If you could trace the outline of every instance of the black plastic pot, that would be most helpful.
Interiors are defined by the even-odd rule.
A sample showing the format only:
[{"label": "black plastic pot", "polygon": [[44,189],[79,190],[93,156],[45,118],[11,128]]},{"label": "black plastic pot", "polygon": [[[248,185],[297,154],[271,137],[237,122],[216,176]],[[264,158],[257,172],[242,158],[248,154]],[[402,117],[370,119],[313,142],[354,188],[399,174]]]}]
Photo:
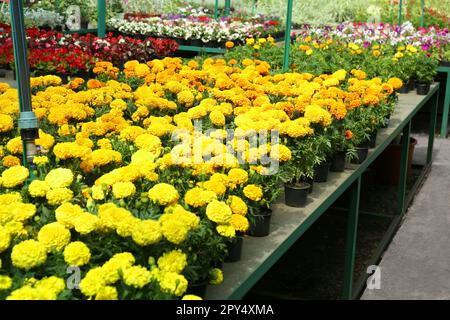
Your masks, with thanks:
[{"label": "black plastic pot", "polygon": [[207,284],[208,284],[206,280],[197,284],[193,284],[188,287],[187,291],[191,294],[204,298],[206,296]]},{"label": "black plastic pot", "polygon": [[416,91],[418,95],[427,95],[429,93],[430,89],[430,84],[425,84],[417,83]]},{"label": "black plastic pot", "polygon": [[229,256],[225,257],[225,262],[236,262],[240,260],[241,258],[242,249],[243,241],[243,237],[235,237],[228,245],[228,255]]},{"label": "black plastic pot", "polygon": [[375,148],[376,144],[377,137],[377,133],[378,133],[376,129],[370,136],[369,143],[369,148]]},{"label": "black plastic pot", "polygon": [[314,183],[314,179],[312,178],[306,178],[305,177],[304,182],[310,185],[308,193],[312,193],[313,191]]},{"label": "black plastic pot", "polygon": [[356,153],[356,158],[351,159],[351,163],[356,164],[361,164],[367,157],[369,148],[366,146],[362,146],[364,147],[356,147],[357,155]]},{"label": "black plastic pot", "polygon": [[301,183],[303,184],[285,184],[285,203],[287,206],[296,207],[303,207],[306,205],[307,197],[309,192],[310,184],[306,183]]},{"label": "black plastic pot", "polygon": [[384,119],[384,123],[382,124],[381,128],[388,128],[390,123],[390,115],[388,116]]},{"label": "black plastic pot", "polygon": [[409,89],[408,83],[404,83],[402,87],[401,87],[399,92],[402,94],[408,94],[410,90]]},{"label": "black plastic pot", "polygon": [[267,236],[270,232],[270,222],[272,214],[272,213],[271,209],[270,211],[261,212],[253,215],[248,234],[251,236],[256,237],[263,237]]},{"label": "black plastic pot", "polygon": [[410,91],[411,91],[415,90],[416,86],[416,84],[415,79],[410,79],[408,83],[408,87]]},{"label": "black plastic pot", "polygon": [[6,70],[2,69],[0,69],[0,78],[5,78],[6,76]]},{"label": "black plastic pot", "polygon": [[326,182],[328,178],[329,170],[330,172],[331,163],[324,163],[317,165],[314,169],[314,182]]},{"label": "black plastic pot", "polygon": [[450,67],[450,61],[440,61],[439,65],[442,66],[446,67]]},{"label": "black plastic pot", "polygon": [[204,45],[202,41],[200,40],[202,39],[191,39],[190,44],[190,46],[201,47],[205,46]]},{"label": "black plastic pot", "polygon": [[346,158],[346,153],[344,152],[339,152],[335,154],[332,160],[330,171],[335,172],[342,172],[345,170]]}]

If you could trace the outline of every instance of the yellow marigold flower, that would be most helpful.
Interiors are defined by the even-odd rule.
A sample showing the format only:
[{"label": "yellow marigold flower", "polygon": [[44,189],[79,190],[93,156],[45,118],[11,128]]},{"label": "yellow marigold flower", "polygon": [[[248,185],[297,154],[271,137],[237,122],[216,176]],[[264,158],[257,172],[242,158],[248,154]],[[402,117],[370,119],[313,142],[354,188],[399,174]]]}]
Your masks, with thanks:
[{"label": "yellow marigold flower", "polygon": [[11,193],[7,193],[3,194],[0,195],[0,205],[7,205],[13,203],[22,202],[22,198],[19,192],[12,192]]},{"label": "yellow marigold flower", "polygon": [[248,208],[246,204],[240,197],[231,195],[233,196],[229,196],[227,202],[229,205],[233,213],[234,214],[238,214],[244,216],[247,214],[248,210]]},{"label": "yellow marigold flower", "polygon": [[157,221],[149,220],[144,220],[136,223],[132,231],[132,238],[138,245],[143,246],[151,245],[160,241],[162,237],[161,227]]},{"label": "yellow marigold flower", "polygon": [[245,233],[249,228],[249,223],[248,219],[244,216],[239,214],[233,214],[231,217],[230,222],[231,224],[234,228],[237,231]]},{"label": "yellow marigold flower", "polygon": [[104,286],[98,291],[95,297],[95,300],[118,300],[118,293],[116,288],[112,286]]},{"label": "yellow marigold flower", "polygon": [[0,132],[7,132],[13,129],[14,123],[13,124],[13,119],[10,115],[4,114],[0,114]]},{"label": "yellow marigold flower", "polygon": [[270,155],[272,158],[277,160],[281,162],[286,162],[292,159],[290,158],[292,157],[290,149],[286,146],[281,144],[277,144],[279,145],[274,145],[272,146],[270,151]]},{"label": "yellow marigold flower", "polygon": [[11,235],[7,228],[0,226],[0,253],[4,251],[9,248],[10,243],[11,239]]},{"label": "yellow marigold flower", "polygon": [[220,224],[216,226],[216,230],[218,233],[220,235],[227,238],[234,238],[236,235],[236,231],[234,227],[230,224]]},{"label": "yellow marigold flower", "polygon": [[135,138],[135,143],[138,148],[146,151],[156,153],[161,147],[161,141],[158,137],[151,134],[142,134]]},{"label": "yellow marigold flower", "polygon": [[136,192],[136,188],[134,184],[131,182],[118,182],[114,184],[113,183],[112,190],[113,194],[116,199],[121,199],[126,198],[132,195]]},{"label": "yellow marigold flower", "polygon": [[45,181],[52,189],[69,187],[72,183],[73,181],[73,174],[71,170],[70,169],[62,168],[58,168],[50,171],[45,178]]},{"label": "yellow marigold flower", "polygon": [[8,290],[12,285],[12,280],[9,276],[1,275],[0,276],[0,291]]},{"label": "yellow marigold flower", "polygon": [[234,47],[234,42],[232,41],[227,41],[225,44],[226,48],[230,49]]},{"label": "yellow marigold flower", "polygon": [[190,228],[181,221],[177,220],[172,217],[171,219],[167,219],[162,222],[161,225],[161,231],[164,237],[170,242],[178,245],[179,244],[183,242],[186,238],[188,234]]},{"label": "yellow marigold flower", "polygon": [[157,203],[161,205],[167,205],[175,202],[179,199],[179,195],[178,192],[172,185],[164,183],[159,183],[154,186],[150,189],[148,193],[150,200]]},{"label": "yellow marigold flower", "polygon": [[165,252],[158,260],[157,263],[160,270],[164,272],[168,272],[181,273],[187,265],[187,257],[185,253],[184,253],[179,249],[175,250],[173,250],[169,252]]},{"label": "yellow marigold flower", "polygon": [[47,251],[54,251],[52,250],[61,251],[70,241],[70,235],[71,237],[70,231],[61,224],[57,222],[55,222],[43,226],[38,233],[38,241],[46,247]]},{"label": "yellow marigold flower", "polygon": [[110,140],[106,138],[104,138],[97,141],[97,146],[101,149],[113,150],[112,149],[112,145]]},{"label": "yellow marigold flower", "polygon": [[122,156],[120,152],[114,150],[104,149],[97,149],[99,150],[94,150],[91,154],[91,160],[94,165],[94,166],[98,167],[103,166],[109,164],[113,162],[117,164],[122,162]]},{"label": "yellow marigold flower", "polygon": [[188,107],[192,106],[194,102],[195,98],[194,94],[189,90],[183,90],[177,94],[177,100],[179,103],[184,105]]},{"label": "yellow marigold flower", "polygon": [[394,77],[392,78],[390,78],[387,83],[388,84],[390,85],[396,90],[400,89],[403,85],[403,81],[401,79]]},{"label": "yellow marigold flower", "polygon": [[243,191],[245,196],[249,199],[255,201],[259,201],[261,200],[263,196],[263,192],[261,187],[253,184],[250,184],[246,186]]},{"label": "yellow marigold flower", "polygon": [[105,196],[103,189],[101,186],[97,186],[95,185],[91,187],[92,194],[92,198],[95,200],[104,200]]},{"label": "yellow marigold flower", "polygon": [[225,224],[229,222],[231,218],[232,212],[229,206],[224,202],[216,200],[212,200],[207,206],[206,211],[206,216],[212,221],[221,224]]},{"label": "yellow marigold flower", "polygon": [[1,178],[3,185],[3,187],[8,188],[12,188],[21,185],[25,182],[29,175],[29,170],[26,168],[22,166],[14,166],[3,171]]},{"label": "yellow marigold flower", "polygon": [[64,160],[72,158],[80,158],[80,159],[84,158],[90,154],[92,150],[88,147],[80,145],[74,142],[63,142],[55,145],[54,149],[53,147],[53,152],[57,158]]},{"label": "yellow marigold flower", "polygon": [[151,273],[145,267],[139,266],[133,266],[129,268],[128,268],[123,271],[123,279],[125,284],[136,288],[142,288],[149,283],[150,283],[151,279]]},{"label": "yellow marigold flower", "polygon": [[10,168],[15,166],[19,166],[21,163],[20,159],[17,157],[11,155],[7,155],[2,159],[2,163],[4,167]]},{"label": "yellow marigold flower", "polygon": [[62,224],[68,228],[73,228],[74,226],[75,221],[79,216],[81,214],[84,212],[82,208],[78,205],[74,205],[66,202],[58,207],[55,211],[55,217],[58,222]]},{"label": "yellow marigold flower", "polygon": [[42,264],[46,261],[47,257],[47,252],[45,246],[39,242],[35,240],[26,240],[14,246],[11,253],[11,259],[13,266],[22,269],[28,270],[32,268],[36,267]]},{"label": "yellow marigold flower", "polygon": [[318,105],[308,105],[305,109],[304,117],[310,121],[312,123],[320,123],[324,126],[327,126],[331,124],[331,115],[329,112]]},{"label": "yellow marigold flower", "polygon": [[248,174],[245,170],[238,168],[232,168],[228,173],[229,182],[233,184],[240,185],[246,183],[248,179]]},{"label": "yellow marigold flower", "polygon": [[7,150],[12,154],[16,155],[17,154],[21,154],[23,151],[22,141],[20,136],[9,140],[6,145]]},{"label": "yellow marigold flower", "polygon": [[209,117],[212,123],[216,126],[217,126],[221,127],[225,125],[225,117],[222,112],[218,111],[219,110],[215,110],[210,113]]},{"label": "yellow marigold flower", "polygon": [[49,160],[47,156],[35,156],[33,159],[33,163],[37,165],[38,166],[43,166],[49,163]]},{"label": "yellow marigold flower", "polygon": [[188,294],[186,296],[185,294],[181,300],[203,300],[202,298],[196,295]]},{"label": "yellow marigold flower", "polygon": [[211,180],[203,183],[202,186],[208,190],[213,191],[216,195],[220,196],[224,194],[225,194],[226,190],[227,190],[225,185],[223,183],[212,181]]},{"label": "yellow marigold flower", "polygon": [[163,272],[159,278],[160,279],[158,279],[161,290],[164,292],[178,296],[182,296],[186,291],[187,290],[188,282],[183,275],[181,275],[171,272]]},{"label": "yellow marigold flower", "polygon": [[194,214],[190,212],[185,210],[180,206],[182,208],[178,209],[174,209],[172,214],[163,214],[159,219],[161,225],[166,221],[172,219],[179,221],[185,225],[189,230],[194,230],[198,228],[200,222],[200,218]]},{"label": "yellow marigold flower", "polygon": [[47,182],[39,180],[33,180],[28,187],[28,191],[32,197],[45,197],[47,193],[50,189],[50,187]]},{"label": "yellow marigold flower", "polygon": [[95,215],[91,214],[87,212],[83,212],[76,216],[76,217],[73,222],[74,227],[76,231],[82,235],[85,235],[97,230],[100,224],[100,219]]},{"label": "yellow marigold flower", "polygon": [[213,268],[209,273],[209,284],[214,285],[220,285],[223,281],[223,271],[218,268]]},{"label": "yellow marigold flower", "polygon": [[70,201],[73,197],[73,193],[70,189],[66,188],[55,188],[57,189],[52,189],[48,191],[46,197],[48,201],[49,204],[54,206],[57,205]]},{"label": "yellow marigold flower", "polygon": [[53,136],[44,132],[43,130],[39,129],[39,138],[35,140],[36,145],[38,145],[42,147],[47,150],[51,149],[51,148],[54,144],[55,140]]},{"label": "yellow marigold flower", "polygon": [[150,68],[145,64],[143,64],[141,63],[136,66],[134,70],[136,76],[140,78],[145,78],[150,72]]},{"label": "yellow marigold flower", "polygon": [[117,234],[121,236],[122,237],[130,237],[132,234],[133,229],[135,225],[136,224],[140,222],[140,219],[133,217],[128,217],[119,222],[116,229]]},{"label": "yellow marigold flower", "polygon": [[68,244],[65,248],[63,253],[65,262],[70,266],[82,266],[88,263],[90,259],[91,255],[89,248],[83,242],[79,241],[75,241]]},{"label": "yellow marigold flower", "polygon": [[87,272],[86,276],[82,279],[79,285],[80,287],[81,292],[86,296],[91,297],[95,296],[104,286],[105,285],[105,281],[103,277],[103,271],[101,267],[97,267],[92,269],[91,269]]}]

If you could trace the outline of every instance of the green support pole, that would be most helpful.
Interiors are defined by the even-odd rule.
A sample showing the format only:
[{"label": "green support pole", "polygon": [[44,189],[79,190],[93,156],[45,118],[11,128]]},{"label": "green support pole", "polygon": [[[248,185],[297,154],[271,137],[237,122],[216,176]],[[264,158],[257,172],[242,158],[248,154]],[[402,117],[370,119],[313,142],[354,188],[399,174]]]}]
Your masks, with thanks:
[{"label": "green support pole", "polygon": [[428,146],[427,153],[427,164],[430,164],[432,161],[434,142],[435,133],[437,118],[438,100],[439,94],[439,90],[434,94],[434,98],[432,104],[432,108],[430,121],[429,132]]},{"label": "green support pole", "polygon": [[231,0],[225,0],[225,15],[227,18],[230,14],[231,6]]},{"label": "green support pole", "polygon": [[217,19],[218,19],[218,12],[219,0],[215,0],[214,11],[214,18]]},{"label": "green support pole", "polygon": [[32,109],[31,93],[30,86],[30,78],[25,27],[23,11],[23,4],[22,0],[10,1],[10,9],[14,54],[15,70],[19,94],[20,116],[18,122],[19,127],[23,144],[23,165],[30,168],[30,176],[33,180],[33,159],[37,152],[35,141],[38,137],[38,121]]},{"label": "green support pole", "polygon": [[354,267],[356,248],[357,233],[358,225],[359,207],[360,197],[361,181],[361,177],[358,178],[351,187],[351,195],[349,209],[347,226],[345,258],[344,267],[343,295],[343,299],[349,300],[352,299],[353,291],[353,283]]},{"label": "green support pole", "polygon": [[106,34],[106,0],[98,0],[98,27],[97,25],[98,30],[97,34],[99,38],[104,38]]},{"label": "green support pole", "polygon": [[293,0],[288,0],[287,12],[286,17],[286,21],[284,50],[283,67],[283,71],[286,72],[289,68],[289,56],[290,48],[291,34],[292,14]]},{"label": "green support pole", "polygon": [[424,8],[425,0],[421,0],[421,11],[420,22],[420,26],[423,27],[424,25]]},{"label": "green support pole", "polygon": [[408,171],[409,143],[410,138],[411,126],[411,121],[403,128],[402,143],[401,155],[400,166],[400,171],[398,187],[397,202],[397,214],[403,215],[405,209],[406,189],[407,176]]},{"label": "green support pole", "polygon": [[402,23],[402,18],[403,4],[403,0],[400,0],[399,5],[398,20],[398,25],[401,25]]},{"label": "green support pole", "polygon": [[440,137],[442,138],[446,138],[447,134],[448,122],[450,103],[450,68],[445,68],[446,76],[446,82],[445,95],[443,109],[442,123],[441,128]]}]

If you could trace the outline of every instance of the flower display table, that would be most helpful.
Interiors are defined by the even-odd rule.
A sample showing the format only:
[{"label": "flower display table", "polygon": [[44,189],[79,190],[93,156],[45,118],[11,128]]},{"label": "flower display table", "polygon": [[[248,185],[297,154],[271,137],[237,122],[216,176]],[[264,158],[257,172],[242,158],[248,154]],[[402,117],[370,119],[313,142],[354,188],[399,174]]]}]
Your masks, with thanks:
[{"label": "flower display table", "polygon": [[[400,96],[397,107],[392,115],[389,127],[379,131],[377,146],[369,152],[367,159],[360,165],[348,165],[346,170],[341,173],[330,173],[328,183],[315,185],[311,198],[304,208],[288,207],[281,201],[274,205],[271,226],[271,234],[264,238],[257,238],[247,237],[244,242],[241,260],[233,263],[226,263],[223,268],[225,280],[222,285],[215,287],[208,287],[206,299],[241,299],[259,280],[312,225],[317,219],[323,215],[344,192],[350,191],[351,195],[348,205],[348,220],[346,240],[343,298],[352,299],[363,289],[368,275],[365,275],[353,286],[354,267],[360,197],[361,181],[362,174],[381,154],[396,137],[403,132],[402,152],[400,170],[400,182],[397,188],[397,213],[375,253],[371,259],[371,264],[376,264],[392,238],[408,206],[431,165],[436,124],[439,84],[433,84],[428,96],[420,96],[415,93]],[[409,193],[406,192],[406,186],[408,155],[408,144],[411,127],[411,119],[428,103],[432,103],[432,114],[429,127],[429,136],[426,162],[423,166],[422,172]]]}]

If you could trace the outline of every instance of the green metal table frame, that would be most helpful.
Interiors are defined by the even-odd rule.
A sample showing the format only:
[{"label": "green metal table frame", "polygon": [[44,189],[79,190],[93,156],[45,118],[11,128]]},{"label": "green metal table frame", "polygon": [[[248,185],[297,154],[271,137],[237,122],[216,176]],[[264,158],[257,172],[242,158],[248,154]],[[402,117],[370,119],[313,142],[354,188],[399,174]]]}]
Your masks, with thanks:
[{"label": "green metal table frame", "polygon": [[[395,218],[391,224],[372,259],[371,264],[376,264],[395,233],[410,202],[424,177],[431,166],[437,115],[439,84],[433,84],[428,96],[419,96],[414,93],[400,96],[398,105],[391,118],[390,127],[379,130],[377,146],[369,152],[367,159],[361,165],[349,165],[343,173],[331,173],[328,182],[324,184],[316,184],[308,202],[304,208],[291,208],[280,202],[273,205],[273,212],[271,224],[271,234],[263,238],[245,237],[241,261],[233,263],[225,263],[223,268],[225,281],[219,286],[208,287],[206,299],[241,299],[309,228],[339,199],[344,192],[349,191],[351,195],[347,208],[348,218],[346,236],[346,246],[344,262],[343,289],[342,295],[344,299],[355,299],[364,288],[368,274],[354,284],[354,269],[356,249],[358,218],[360,214],[359,206],[362,175],[396,137],[403,133],[399,184],[397,188],[397,205]],[[432,103],[432,115],[430,119],[428,145],[426,161],[421,174],[410,194],[406,194],[407,165],[411,122],[414,116],[428,103]]]},{"label": "green metal table frame", "polygon": [[450,67],[446,66],[439,66],[438,68],[438,72],[446,73],[446,80],[445,97],[443,107],[443,113],[441,126],[440,135],[441,138],[445,138],[448,134],[448,120],[450,104]]}]

